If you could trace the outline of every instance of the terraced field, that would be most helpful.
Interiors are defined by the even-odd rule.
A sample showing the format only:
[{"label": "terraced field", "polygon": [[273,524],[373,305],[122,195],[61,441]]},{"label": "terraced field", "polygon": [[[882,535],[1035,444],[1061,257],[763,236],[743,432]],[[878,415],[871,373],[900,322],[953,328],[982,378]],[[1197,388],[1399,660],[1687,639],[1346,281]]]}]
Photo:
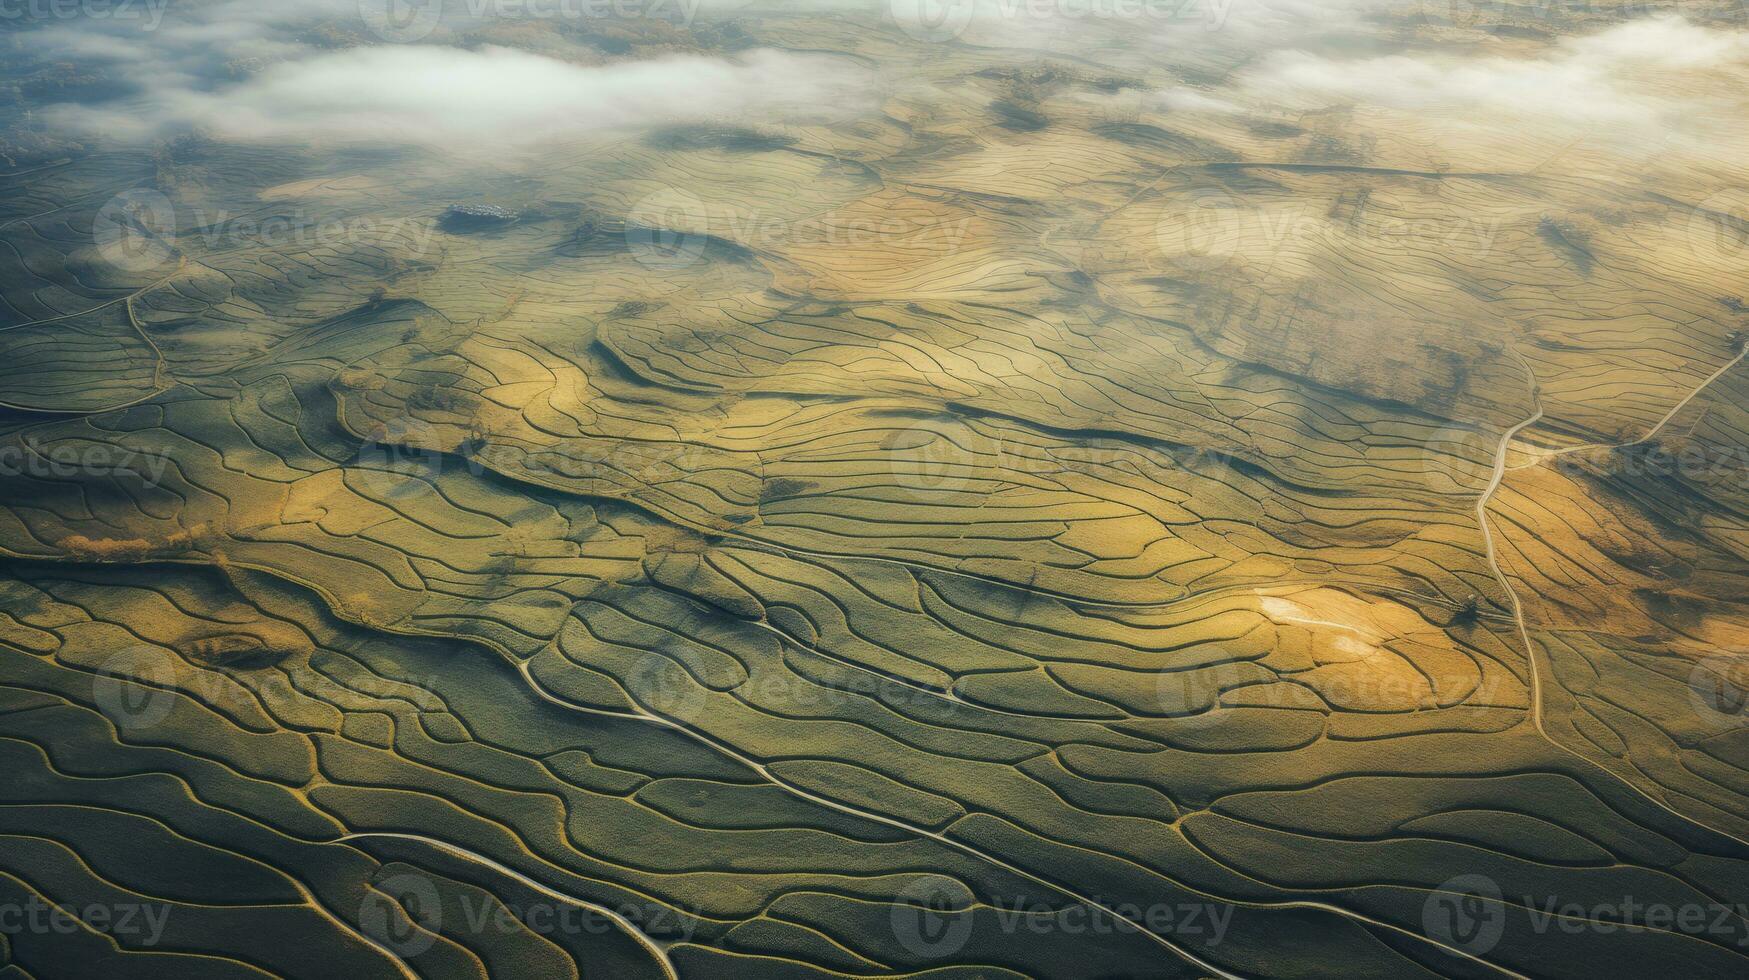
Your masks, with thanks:
[{"label": "terraced field", "polygon": [[0,979],[68,977],[1744,977],[1749,968],[1749,37],[1736,2],[1549,6],[1424,3],[1167,5],[888,4],[716,5],[670,14],[444,17],[385,26],[370,2],[290,10],[228,0],[172,5],[151,28],[113,16],[8,22],[0,240]]}]

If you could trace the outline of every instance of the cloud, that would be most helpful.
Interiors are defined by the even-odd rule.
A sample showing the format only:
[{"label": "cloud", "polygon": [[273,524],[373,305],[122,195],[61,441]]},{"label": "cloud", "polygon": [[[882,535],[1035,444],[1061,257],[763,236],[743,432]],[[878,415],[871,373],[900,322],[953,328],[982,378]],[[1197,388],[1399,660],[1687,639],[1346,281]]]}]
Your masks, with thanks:
[{"label": "cloud", "polygon": [[64,106],[48,115],[69,128],[124,138],[140,138],[191,125],[229,139],[277,141],[324,139],[479,146],[485,143],[524,146],[605,130],[756,114],[774,120],[801,118],[823,106],[843,107],[861,93],[842,63],[829,57],[755,51],[730,59],[690,55],[589,66],[507,48],[468,50],[431,46],[374,46],[301,57],[277,63],[235,85],[206,90],[189,83],[186,74],[152,85],[141,103],[124,108]]},{"label": "cloud", "polygon": [[1630,21],[1591,35],[1563,39],[1533,57],[1468,57],[1435,53],[1398,54],[1360,59],[1338,59],[1297,51],[1276,52],[1237,85],[1247,102],[1302,109],[1352,105],[1519,121],[1529,118],[1541,123],[1624,127],[1640,130],[1676,127],[1704,100],[1707,76],[1718,71],[1740,72],[1749,59],[1749,44],[1742,33],[1713,30],[1669,16]]},{"label": "cloud", "polygon": [[871,103],[872,74],[847,58],[756,49],[727,55],[671,53],[652,58],[604,58],[600,52],[574,46],[559,33],[543,34],[549,45],[541,52],[504,47],[452,47],[429,43],[317,46],[315,29],[337,24],[359,29],[357,0],[313,0],[300,4],[229,0],[211,6],[179,9],[153,31],[122,22],[51,27],[33,37],[42,56],[101,72],[109,82],[102,99],[85,94],[40,108],[40,119],[65,133],[124,141],[146,140],[194,127],[225,139],[270,142],[339,140],[430,145],[472,154],[570,139],[589,133],[690,122],[735,120],[747,124],[804,122],[823,113],[839,120]]}]

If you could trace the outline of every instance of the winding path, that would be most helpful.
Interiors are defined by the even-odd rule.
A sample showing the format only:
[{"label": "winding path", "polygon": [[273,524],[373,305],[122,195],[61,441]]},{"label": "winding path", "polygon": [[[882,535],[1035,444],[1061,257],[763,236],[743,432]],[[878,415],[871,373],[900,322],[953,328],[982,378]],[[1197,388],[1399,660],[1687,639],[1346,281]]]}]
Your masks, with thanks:
[{"label": "winding path", "polygon": [[[1530,716],[1536,731],[1554,747],[1610,776],[1651,804],[1683,823],[1733,841],[1749,850],[1749,841],[1718,828],[1712,827],[1671,807],[1619,773],[1563,744],[1550,735],[1543,722],[1542,699],[1536,647],[1530,636],[1522,605],[1509,579],[1499,564],[1494,535],[1487,508],[1503,481],[1507,457],[1512,441],[1519,432],[1541,420],[1544,414],[1540,398],[1540,386],[1528,364],[1520,358],[1520,363],[1525,367],[1534,414],[1504,432],[1498,444],[1492,478],[1477,501],[1476,513],[1484,537],[1486,561],[1507,596],[1517,631],[1526,653],[1531,699]],[[1749,350],[1748,346],[1733,359],[1728,362],[1674,407],[1656,427],[1630,445],[1648,440],[1685,405],[1731,367],[1742,361]]]}]

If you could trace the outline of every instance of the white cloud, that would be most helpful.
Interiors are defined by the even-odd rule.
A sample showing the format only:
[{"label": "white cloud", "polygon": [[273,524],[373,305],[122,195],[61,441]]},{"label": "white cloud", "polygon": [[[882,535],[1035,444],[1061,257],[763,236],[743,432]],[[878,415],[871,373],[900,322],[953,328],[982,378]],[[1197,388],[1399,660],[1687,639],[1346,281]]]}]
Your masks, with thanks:
[{"label": "white cloud", "polygon": [[1422,53],[1355,59],[1337,59],[1296,51],[1276,52],[1238,86],[1248,101],[1295,108],[1314,108],[1348,104],[1517,121],[1532,117],[1544,124],[1604,125],[1640,129],[1676,126],[1702,99],[1706,73],[1741,70],[1749,59],[1749,44],[1742,33],[1711,30],[1671,16],[1629,21],[1596,34],[1562,40],[1534,57],[1470,57]]},{"label": "white cloud", "polygon": [[1236,107],[1231,103],[1202,93],[1188,87],[1181,86],[1161,94],[1159,102],[1162,107],[1172,111],[1178,111],[1226,113],[1236,111]]},{"label": "white cloud", "polygon": [[362,47],[283,60],[238,83],[205,88],[173,73],[150,82],[143,98],[121,110],[110,107],[62,106],[48,117],[70,128],[124,138],[149,136],[174,127],[197,126],[226,138],[265,141],[331,139],[419,143],[489,150],[495,145],[525,146],[602,130],[749,115],[772,120],[795,118],[828,106],[845,111],[861,97],[859,72],[830,57],[754,50],[732,59],[687,55],[590,66],[507,48],[461,49],[413,45]]},{"label": "white cloud", "polygon": [[[870,104],[873,75],[849,58],[754,49],[725,56],[690,54],[611,59],[548,31],[542,51],[498,47],[464,48],[437,44],[379,44],[334,48],[319,29],[330,25],[368,39],[357,0],[225,0],[174,10],[152,29],[131,21],[67,23],[33,32],[32,42],[41,60],[65,62],[108,78],[110,98],[37,106],[40,120],[81,137],[145,140],[190,127],[235,140],[302,142],[336,140],[423,144],[480,155],[601,131],[699,121],[736,121],[751,125],[803,121],[823,112],[838,120]],[[499,8],[490,3],[453,1],[447,8],[445,28],[479,25]],[[700,0],[666,0],[662,9],[697,12]],[[454,39],[440,31],[431,41]]]}]

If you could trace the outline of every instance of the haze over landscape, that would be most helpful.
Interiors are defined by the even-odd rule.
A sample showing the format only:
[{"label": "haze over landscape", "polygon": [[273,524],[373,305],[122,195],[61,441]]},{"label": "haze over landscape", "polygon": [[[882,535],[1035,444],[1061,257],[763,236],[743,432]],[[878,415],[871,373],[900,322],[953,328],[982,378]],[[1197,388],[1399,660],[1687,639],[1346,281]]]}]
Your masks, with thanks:
[{"label": "haze over landscape", "polygon": [[1749,9],[1739,0],[298,0],[0,0],[0,626],[0,978],[1122,978],[1743,977],[1749,969]]}]

